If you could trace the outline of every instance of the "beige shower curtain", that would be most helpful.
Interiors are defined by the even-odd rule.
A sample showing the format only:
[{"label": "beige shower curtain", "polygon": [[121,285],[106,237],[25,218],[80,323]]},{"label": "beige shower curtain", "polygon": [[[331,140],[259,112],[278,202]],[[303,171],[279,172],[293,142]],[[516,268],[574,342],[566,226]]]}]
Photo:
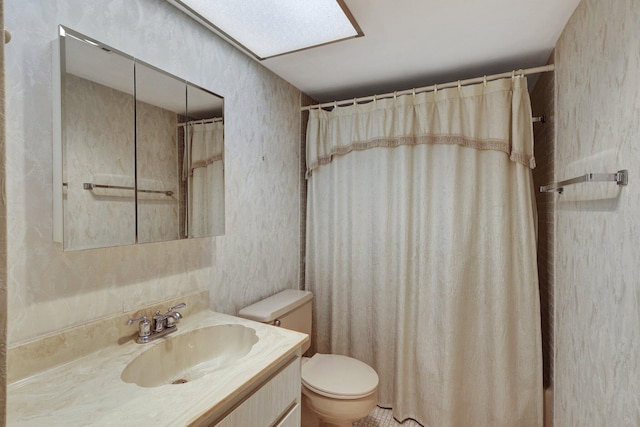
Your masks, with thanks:
[{"label": "beige shower curtain", "polygon": [[307,286],[315,295],[315,340],[317,352],[351,355],[370,364],[380,375],[379,405],[392,408],[396,419],[412,418],[429,427],[513,427],[542,426],[542,380],[540,318],[536,260],[535,211],[531,172],[534,165],[530,106],[525,78],[514,78],[472,86],[406,96],[326,111],[311,110],[307,136],[308,191]]},{"label": "beige shower curtain", "polygon": [[189,237],[201,237],[219,235],[224,233],[224,188],[223,155],[224,151],[223,134],[224,127],[222,122],[191,124],[189,129],[190,135],[190,153],[191,159],[189,171],[189,178],[188,233]]}]

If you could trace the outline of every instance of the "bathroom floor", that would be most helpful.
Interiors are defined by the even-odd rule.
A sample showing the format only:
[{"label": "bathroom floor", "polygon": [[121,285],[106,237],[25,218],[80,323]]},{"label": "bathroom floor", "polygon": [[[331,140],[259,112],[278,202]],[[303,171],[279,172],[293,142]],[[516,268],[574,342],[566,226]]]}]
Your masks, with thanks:
[{"label": "bathroom floor", "polygon": [[420,424],[412,420],[407,420],[403,423],[398,423],[393,417],[391,410],[376,407],[367,417],[353,424],[353,427],[395,427],[399,426],[404,427],[422,427]]}]

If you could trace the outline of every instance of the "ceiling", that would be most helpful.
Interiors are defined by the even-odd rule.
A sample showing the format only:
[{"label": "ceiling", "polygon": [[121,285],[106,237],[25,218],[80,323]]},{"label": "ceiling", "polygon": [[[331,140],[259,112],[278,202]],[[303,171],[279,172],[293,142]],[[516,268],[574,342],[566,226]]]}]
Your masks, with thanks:
[{"label": "ceiling", "polygon": [[264,60],[262,64],[321,103],[400,90],[544,65],[567,22],[581,0],[344,0],[365,36]]}]

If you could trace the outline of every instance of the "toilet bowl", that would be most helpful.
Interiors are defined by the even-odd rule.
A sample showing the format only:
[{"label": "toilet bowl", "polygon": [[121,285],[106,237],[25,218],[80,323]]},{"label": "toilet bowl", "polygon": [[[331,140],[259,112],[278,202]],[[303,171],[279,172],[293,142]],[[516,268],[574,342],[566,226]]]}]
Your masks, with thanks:
[{"label": "toilet bowl", "polygon": [[376,372],[366,364],[356,359],[339,355],[316,354],[310,358],[303,358],[301,375],[302,379],[302,397],[304,405],[316,416],[323,425],[332,426],[350,426],[356,421],[368,415],[376,407],[377,399],[378,377]]},{"label": "toilet bowl", "polygon": [[[368,415],[377,404],[378,376],[374,369],[363,362],[347,356],[318,353],[309,358],[303,357],[301,369],[303,414],[303,426],[312,425],[317,419],[321,426],[350,426],[356,421]],[[309,291],[286,290],[240,310],[238,316],[253,320],[271,324],[305,333],[311,335],[312,319],[311,303],[313,295]],[[301,348],[303,353],[308,350],[310,342]],[[315,420],[305,420],[306,416]]]}]

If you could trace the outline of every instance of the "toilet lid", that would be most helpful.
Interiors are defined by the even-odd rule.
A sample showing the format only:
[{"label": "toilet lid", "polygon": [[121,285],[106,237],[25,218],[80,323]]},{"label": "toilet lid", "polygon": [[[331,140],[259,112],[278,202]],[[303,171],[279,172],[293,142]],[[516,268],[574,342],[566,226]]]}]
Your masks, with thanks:
[{"label": "toilet lid", "polygon": [[350,357],[339,355],[316,354],[302,365],[301,375],[303,384],[313,391],[325,396],[341,399],[353,399],[363,397],[372,393],[378,387],[378,376],[374,369],[363,362]]}]

